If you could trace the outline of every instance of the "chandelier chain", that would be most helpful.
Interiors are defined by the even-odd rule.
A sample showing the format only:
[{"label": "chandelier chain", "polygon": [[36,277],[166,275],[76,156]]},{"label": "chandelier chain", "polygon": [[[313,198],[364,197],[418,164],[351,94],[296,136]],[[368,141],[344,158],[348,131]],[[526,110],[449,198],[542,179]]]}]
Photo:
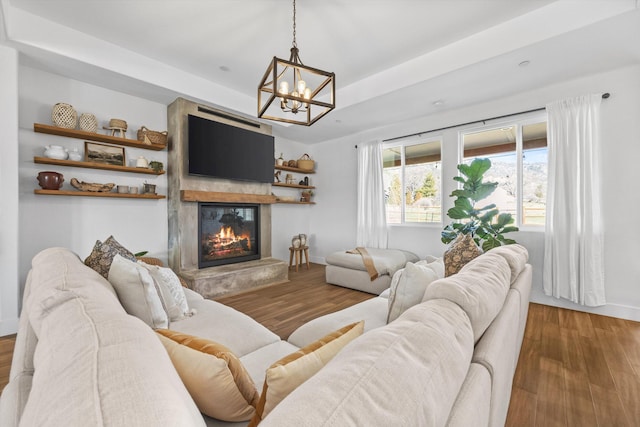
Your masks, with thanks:
[{"label": "chandelier chain", "polygon": [[293,0],[293,39],[292,46],[297,48],[296,35],[296,2],[297,1]]}]

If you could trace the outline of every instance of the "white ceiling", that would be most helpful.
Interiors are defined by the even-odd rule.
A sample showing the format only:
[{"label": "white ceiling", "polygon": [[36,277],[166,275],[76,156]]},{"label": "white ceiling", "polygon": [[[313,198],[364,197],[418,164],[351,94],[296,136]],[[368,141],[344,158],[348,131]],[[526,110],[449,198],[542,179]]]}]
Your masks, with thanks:
[{"label": "white ceiling", "polygon": [[[395,122],[483,102],[584,75],[640,62],[640,13],[637,0],[297,0],[297,42],[304,64],[336,73],[336,109],[311,127],[274,125],[274,134],[305,143],[320,142]],[[24,63],[118,90],[124,90],[168,105],[177,95],[223,107],[255,118],[257,85],[273,55],[288,59],[292,38],[292,3],[288,0],[0,0],[4,42],[21,50]],[[526,68],[517,65],[524,60],[531,61]],[[432,105],[437,100],[443,100],[441,107]]]}]

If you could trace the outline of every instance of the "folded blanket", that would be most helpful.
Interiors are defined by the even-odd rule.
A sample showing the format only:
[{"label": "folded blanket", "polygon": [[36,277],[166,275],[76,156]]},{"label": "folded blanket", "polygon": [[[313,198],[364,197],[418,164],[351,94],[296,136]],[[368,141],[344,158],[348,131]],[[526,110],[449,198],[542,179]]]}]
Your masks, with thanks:
[{"label": "folded blanket", "polygon": [[356,249],[347,251],[346,252],[350,254],[361,254],[364,265],[370,277],[370,280],[373,281],[379,276],[378,272],[375,267],[373,260],[366,249],[363,247],[357,247]]}]

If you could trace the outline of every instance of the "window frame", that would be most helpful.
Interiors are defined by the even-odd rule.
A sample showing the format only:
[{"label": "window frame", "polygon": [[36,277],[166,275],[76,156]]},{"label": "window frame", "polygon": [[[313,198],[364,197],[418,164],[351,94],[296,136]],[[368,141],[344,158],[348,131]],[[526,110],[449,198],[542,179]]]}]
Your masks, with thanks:
[{"label": "window frame", "polygon": [[[546,123],[548,128],[548,117],[545,110],[541,112],[528,113],[499,120],[493,120],[488,124],[483,124],[466,126],[458,130],[458,164],[464,163],[464,135],[467,134],[492,130],[512,126],[516,127],[516,189],[516,225],[520,231],[537,232],[544,232],[546,227],[543,225],[522,224],[524,210],[523,209],[523,173],[524,169],[523,162],[523,127],[529,125],[541,123]],[[548,130],[547,132],[547,151],[548,149]],[[548,169],[547,171],[547,184],[548,182]],[[459,183],[456,188],[461,188]]]},{"label": "window frame", "polygon": [[[423,135],[416,139],[407,139],[387,142],[383,142],[382,147],[382,152],[388,149],[399,147],[401,148],[401,166],[400,177],[402,190],[401,195],[401,223],[386,223],[390,227],[435,227],[442,228],[444,225],[444,218],[446,214],[444,208],[443,183],[443,175],[442,171],[443,157],[443,148],[444,138],[442,134],[435,134],[431,135]],[[405,221],[406,196],[405,181],[406,157],[406,147],[430,143],[439,142],[440,154],[439,168],[440,177],[439,182],[441,187],[437,190],[440,192],[440,222],[409,222]],[[386,215],[386,202],[385,204],[385,217]],[[383,161],[383,170],[384,168],[384,159]]]}]

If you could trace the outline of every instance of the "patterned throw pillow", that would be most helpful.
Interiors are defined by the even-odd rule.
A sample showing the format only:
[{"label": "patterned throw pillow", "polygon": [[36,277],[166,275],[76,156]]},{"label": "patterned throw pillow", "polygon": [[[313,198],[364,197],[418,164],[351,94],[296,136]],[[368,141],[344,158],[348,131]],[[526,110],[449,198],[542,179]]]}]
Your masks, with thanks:
[{"label": "patterned throw pillow", "polygon": [[460,234],[443,255],[445,266],[445,277],[458,273],[463,266],[473,259],[482,254],[482,250],[477,245],[470,234]]},{"label": "patterned throw pillow", "polygon": [[96,271],[104,277],[107,278],[111,264],[115,256],[119,255],[131,261],[136,261],[135,255],[125,248],[111,236],[103,242],[98,241],[97,240],[91,253],[84,261],[85,264]]},{"label": "patterned throw pillow", "polygon": [[182,319],[189,314],[189,309],[183,287],[177,275],[169,268],[161,267],[147,264],[141,260],[137,262],[147,269],[153,279],[159,287],[161,295],[166,307],[168,315],[171,321],[176,321]]}]

